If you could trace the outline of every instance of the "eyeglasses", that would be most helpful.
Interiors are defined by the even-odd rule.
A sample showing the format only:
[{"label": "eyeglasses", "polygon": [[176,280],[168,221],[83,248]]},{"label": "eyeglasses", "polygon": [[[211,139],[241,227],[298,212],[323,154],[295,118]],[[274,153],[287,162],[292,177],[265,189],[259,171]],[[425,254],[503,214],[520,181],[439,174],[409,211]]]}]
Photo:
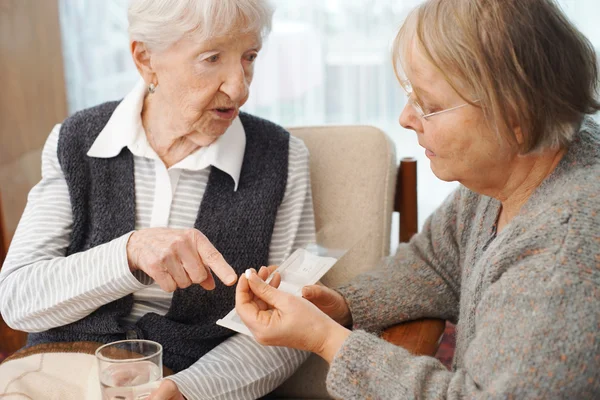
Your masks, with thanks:
[{"label": "eyeglasses", "polygon": [[[451,111],[470,105],[469,103],[464,103],[464,104],[449,108],[440,111],[429,113],[425,113],[423,108],[416,98],[415,100],[414,94],[411,83],[407,79],[400,82],[403,89],[406,93],[409,102],[417,112],[420,117],[421,118],[426,120],[433,116],[437,115]],[[476,100],[473,102],[477,102],[480,100]]]}]

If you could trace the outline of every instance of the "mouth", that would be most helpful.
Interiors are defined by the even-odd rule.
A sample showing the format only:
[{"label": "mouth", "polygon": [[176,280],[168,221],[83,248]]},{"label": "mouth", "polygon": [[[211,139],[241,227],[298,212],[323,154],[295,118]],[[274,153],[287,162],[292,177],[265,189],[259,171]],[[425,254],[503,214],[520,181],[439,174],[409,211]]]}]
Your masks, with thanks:
[{"label": "mouth", "polygon": [[231,120],[236,117],[237,112],[236,108],[230,107],[231,108],[224,107],[220,107],[218,108],[214,108],[213,111],[218,117],[227,120]]},{"label": "mouth", "polygon": [[435,157],[436,155],[435,153],[424,146],[420,143],[419,142],[419,146],[420,146],[425,149],[425,154],[428,158]]}]

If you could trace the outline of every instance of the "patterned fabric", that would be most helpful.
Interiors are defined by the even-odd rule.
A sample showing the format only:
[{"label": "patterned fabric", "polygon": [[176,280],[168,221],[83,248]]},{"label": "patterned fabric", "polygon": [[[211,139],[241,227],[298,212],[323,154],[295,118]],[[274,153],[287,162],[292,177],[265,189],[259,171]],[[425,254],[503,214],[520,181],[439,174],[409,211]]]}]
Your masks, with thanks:
[{"label": "patterned fabric", "polygon": [[[95,355],[96,350],[104,343],[90,342],[57,342],[53,343],[45,343],[24,348],[13,354],[9,357],[5,358],[7,363],[12,360],[24,358],[34,354],[53,353],[79,353]],[[172,370],[165,366],[163,366],[163,377],[169,376],[173,374]]]},{"label": "patterned fabric", "polygon": [[455,327],[451,322],[446,322],[446,327],[444,332],[438,349],[435,356],[446,368],[451,369],[453,359],[456,345],[456,334]]}]

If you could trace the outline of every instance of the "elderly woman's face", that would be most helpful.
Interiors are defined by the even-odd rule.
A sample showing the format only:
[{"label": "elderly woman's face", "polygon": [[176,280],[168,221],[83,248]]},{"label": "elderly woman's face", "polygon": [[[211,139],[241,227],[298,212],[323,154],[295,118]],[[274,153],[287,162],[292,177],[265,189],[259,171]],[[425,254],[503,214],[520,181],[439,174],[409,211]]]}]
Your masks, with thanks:
[{"label": "elderly woman's face", "polygon": [[[517,150],[503,142],[489,127],[480,108],[469,105],[423,119],[412,105],[407,104],[400,117],[400,123],[403,127],[413,130],[417,133],[419,144],[424,148],[431,163],[431,169],[438,178],[447,181],[458,181],[468,187],[481,189],[502,184],[508,163],[517,155]],[[418,48],[413,47],[408,59],[409,63],[406,74],[421,105],[425,114],[433,113],[461,105],[465,102],[444,78],[443,74],[424,57]]]},{"label": "elderly woman's face", "polygon": [[180,136],[185,136],[199,146],[206,146],[223,134],[237,116],[240,108],[247,100],[249,93],[249,88],[253,75],[253,65],[261,46],[261,37],[253,33],[241,33],[200,42],[193,37],[185,37],[168,49],[152,56],[152,67],[157,76],[158,86],[157,91],[152,95],[158,97],[162,108],[160,111],[170,119],[169,123]]}]

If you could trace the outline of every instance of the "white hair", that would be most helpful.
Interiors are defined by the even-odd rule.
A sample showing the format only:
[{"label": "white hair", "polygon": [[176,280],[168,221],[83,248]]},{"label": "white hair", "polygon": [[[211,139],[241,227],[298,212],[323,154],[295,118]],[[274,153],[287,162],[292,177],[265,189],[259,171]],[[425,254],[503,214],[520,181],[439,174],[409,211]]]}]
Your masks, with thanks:
[{"label": "white hair", "polygon": [[188,34],[198,34],[201,40],[226,35],[234,31],[244,33],[256,32],[263,38],[271,31],[273,9],[268,0],[131,0],[128,11],[129,35],[131,40],[145,43],[151,49],[159,51],[164,50]]}]

